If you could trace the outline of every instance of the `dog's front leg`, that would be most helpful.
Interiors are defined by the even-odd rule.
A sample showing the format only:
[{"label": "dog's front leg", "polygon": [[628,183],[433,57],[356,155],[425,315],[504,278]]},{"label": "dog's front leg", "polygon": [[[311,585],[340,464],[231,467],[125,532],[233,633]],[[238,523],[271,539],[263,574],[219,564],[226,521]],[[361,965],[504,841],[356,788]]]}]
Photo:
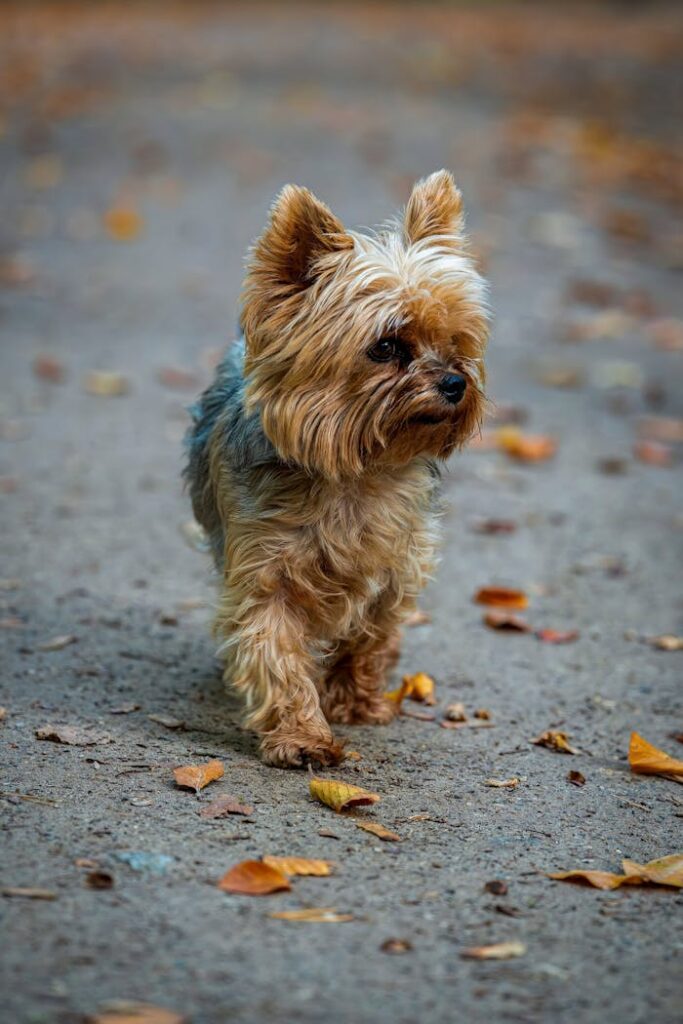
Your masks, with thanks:
[{"label": "dog's front leg", "polygon": [[322,711],[315,683],[317,668],[306,642],[305,624],[281,593],[260,593],[252,591],[240,597],[228,589],[216,623],[217,631],[227,638],[223,648],[226,659],[225,680],[244,696],[246,703],[246,725],[261,734],[260,754],[266,763],[284,767],[296,767],[310,761],[326,764],[337,764],[343,756],[342,746],[336,742]]}]

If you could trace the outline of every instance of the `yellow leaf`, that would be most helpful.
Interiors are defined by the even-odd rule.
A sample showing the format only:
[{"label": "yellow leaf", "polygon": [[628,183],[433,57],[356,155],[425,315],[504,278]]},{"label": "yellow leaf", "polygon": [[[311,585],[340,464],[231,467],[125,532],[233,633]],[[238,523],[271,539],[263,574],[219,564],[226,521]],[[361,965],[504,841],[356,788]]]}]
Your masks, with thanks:
[{"label": "yellow leaf", "polygon": [[211,782],[221,778],[224,774],[224,765],[220,760],[214,759],[203,765],[194,765],[184,766],[174,769],[173,773],[176,784],[180,787],[194,789],[197,793]]},{"label": "yellow leaf", "polygon": [[470,959],[485,960],[495,959],[493,960],[508,959],[524,955],[526,952],[526,947],[524,943],[517,941],[510,941],[490,945],[464,948],[461,952],[461,957]]},{"label": "yellow leaf", "polygon": [[683,781],[683,762],[668,755],[645,740],[634,731],[631,735],[628,757],[631,770],[636,773],[661,775],[665,777],[673,778],[677,781]]},{"label": "yellow leaf", "polygon": [[291,887],[289,880],[280,870],[261,861],[246,860],[232,867],[220,880],[217,884],[218,888],[226,892],[249,895],[265,895],[279,891],[289,891]]},{"label": "yellow leaf", "polygon": [[525,609],[528,605],[528,597],[523,591],[504,587],[493,586],[489,587],[480,588],[474,596],[475,603],[486,605],[490,605],[513,609]]},{"label": "yellow leaf", "polygon": [[314,776],[310,781],[310,792],[311,796],[330,807],[337,812],[343,811],[355,806],[374,804],[380,800],[380,796],[339,780],[323,779]]},{"label": "yellow leaf", "polygon": [[541,734],[530,742],[536,745],[540,745],[557,752],[569,754],[576,754],[580,752],[571,746],[568,741],[568,736],[565,732],[553,730],[546,730]]},{"label": "yellow leaf", "polygon": [[415,673],[417,674],[404,676],[403,683],[406,687],[406,696],[414,701],[432,705],[436,703],[434,694],[435,686],[434,680],[424,672]]},{"label": "yellow leaf", "polygon": [[123,206],[117,206],[109,209],[104,216],[104,223],[108,234],[114,241],[132,241],[138,236],[143,226],[142,218],[133,207]]},{"label": "yellow leaf", "polygon": [[327,876],[331,874],[331,865],[329,861],[303,858],[272,856],[268,855],[262,858],[263,863],[278,870],[288,876]]},{"label": "yellow leaf", "polygon": [[268,915],[271,918],[290,921],[298,921],[320,923],[339,923],[348,922],[354,920],[353,915],[349,914],[339,913],[332,908],[307,908],[307,909],[273,912]]},{"label": "yellow leaf", "polygon": [[542,435],[525,435],[516,427],[504,427],[498,430],[496,437],[498,447],[509,456],[519,461],[530,462],[544,461],[554,456],[557,449],[557,443],[555,439]]},{"label": "yellow leaf", "polygon": [[554,880],[564,880],[588,884],[602,890],[612,890],[620,887],[624,884],[638,884],[638,880],[632,881],[627,875],[598,870],[588,870],[577,869],[575,870],[557,872],[548,874],[548,877]]},{"label": "yellow leaf", "polygon": [[402,837],[388,829],[380,823],[369,821],[356,821],[357,827],[375,835],[381,840],[386,841],[400,842]]},{"label": "yellow leaf", "polygon": [[644,866],[625,858],[622,864],[622,869],[627,876],[636,876],[644,881],[660,885],[683,888],[683,854],[673,854],[648,862]]},{"label": "yellow leaf", "polygon": [[105,397],[120,396],[126,394],[129,389],[129,384],[127,378],[118,372],[110,371],[91,371],[86,376],[84,382],[84,390],[89,394],[101,397]]}]

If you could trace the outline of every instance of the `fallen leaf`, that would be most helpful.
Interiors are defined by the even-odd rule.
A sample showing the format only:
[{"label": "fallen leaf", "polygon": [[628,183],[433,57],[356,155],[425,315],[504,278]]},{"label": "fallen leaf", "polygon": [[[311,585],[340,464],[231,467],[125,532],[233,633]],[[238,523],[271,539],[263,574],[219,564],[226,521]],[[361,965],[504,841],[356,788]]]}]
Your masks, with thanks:
[{"label": "fallen leaf", "polygon": [[481,708],[477,709],[473,712],[473,717],[480,720],[485,721],[489,721],[491,718],[491,713],[488,709]]},{"label": "fallen leaf", "polygon": [[434,680],[425,673],[419,672],[413,675],[407,675],[403,677],[403,683],[406,687],[406,695],[409,699],[429,705],[435,704],[436,700],[434,695],[435,685]]},{"label": "fallen leaf", "polygon": [[371,821],[359,821],[355,823],[357,827],[374,835],[382,841],[394,842],[398,842],[402,841],[400,836],[388,829],[380,823]]},{"label": "fallen leaf", "polygon": [[57,898],[57,894],[50,890],[42,888],[28,887],[2,887],[2,895],[6,897],[13,897],[34,899],[47,900],[52,900]]},{"label": "fallen leaf", "polygon": [[460,702],[455,702],[449,705],[448,705],[444,713],[446,719],[453,722],[463,722],[467,721],[467,716],[464,704]]},{"label": "fallen leaf", "polygon": [[498,780],[493,778],[486,779],[484,785],[495,788],[515,788],[520,784],[520,780],[517,776],[502,780]]},{"label": "fallen leaf", "polygon": [[53,383],[61,383],[64,378],[64,368],[63,363],[53,356],[48,354],[38,354],[34,359],[32,365],[33,373],[41,379]]},{"label": "fallen leaf", "polygon": [[505,896],[508,892],[508,884],[502,880],[495,879],[486,882],[484,885],[484,891],[497,896]]},{"label": "fallen leaf", "polygon": [[460,956],[467,959],[488,960],[498,960],[509,959],[521,956],[526,953],[526,947],[524,943],[517,941],[508,941],[485,946],[469,947],[461,950]]},{"label": "fallen leaf", "polygon": [[636,876],[647,882],[654,884],[679,888],[683,888],[683,854],[672,854],[649,862],[643,865],[625,858],[622,863],[622,869],[627,876]]},{"label": "fallen leaf", "polygon": [[98,890],[107,890],[113,888],[114,884],[114,877],[111,872],[101,869],[91,870],[87,875],[85,879],[86,885],[90,888]]},{"label": "fallen leaf", "polygon": [[159,724],[171,730],[176,730],[183,729],[185,725],[184,721],[168,716],[161,714],[148,714],[147,717],[149,720]]},{"label": "fallen leaf", "polygon": [[293,857],[280,857],[267,855],[261,858],[263,863],[274,868],[289,877],[294,876],[314,876],[318,877],[329,876],[332,872],[330,861]]},{"label": "fallen leaf", "polygon": [[119,1001],[108,1005],[105,1009],[86,1019],[88,1024],[186,1024],[187,1018],[183,1015],[167,1009],[149,1004],[125,1001]]},{"label": "fallen leaf", "polygon": [[212,819],[226,817],[231,814],[250,816],[254,810],[253,806],[240,803],[235,797],[228,795],[222,795],[205,806],[200,812],[200,817]]},{"label": "fallen leaf", "polygon": [[56,636],[37,645],[37,650],[45,652],[48,652],[61,650],[72,644],[77,642],[77,636],[70,634]]},{"label": "fallen leaf", "polygon": [[501,631],[527,633],[532,632],[532,627],[521,617],[505,611],[495,610],[491,610],[484,615],[483,620],[484,624],[493,629]]},{"label": "fallen leaf", "polygon": [[474,597],[475,603],[502,607],[512,609],[525,609],[528,605],[528,596],[522,591],[505,587],[485,587],[478,590]]},{"label": "fallen leaf", "polygon": [[482,728],[494,728],[496,724],[490,721],[482,720],[451,721],[451,720],[444,719],[439,723],[441,727],[445,729]]},{"label": "fallen leaf", "polygon": [[571,746],[568,741],[568,736],[564,731],[550,730],[546,730],[536,738],[529,741],[533,744],[542,746],[560,753],[572,754],[577,754],[580,752]]},{"label": "fallen leaf", "polygon": [[498,447],[511,458],[525,462],[535,462],[548,460],[556,454],[557,448],[557,441],[553,438],[543,435],[531,435],[523,434],[517,427],[504,427],[497,430],[496,439]]},{"label": "fallen leaf", "polygon": [[224,774],[224,763],[217,759],[213,759],[203,765],[192,765],[179,767],[173,770],[175,782],[180,787],[192,789],[198,792],[211,782],[221,778]]},{"label": "fallen leaf", "polygon": [[486,535],[496,535],[511,534],[517,530],[517,524],[514,520],[494,518],[490,518],[476,521],[472,526],[474,532]]},{"label": "fallen leaf", "polygon": [[336,780],[313,777],[310,781],[310,794],[314,798],[330,807],[338,813],[352,807],[373,804],[380,800],[380,796],[344,782]]},{"label": "fallen leaf", "polygon": [[605,891],[615,889],[628,882],[626,875],[597,870],[588,870],[578,869],[574,870],[549,873],[548,877],[554,880],[562,880],[583,883]]},{"label": "fallen leaf", "polygon": [[578,787],[585,785],[586,781],[585,776],[581,772],[574,770],[570,770],[567,775],[567,780],[572,784]]},{"label": "fallen leaf", "polygon": [[217,884],[218,888],[227,892],[248,895],[265,895],[280,891],[287,891],[291,889],[289,879],[279,870],[261,861],[247,860],[237,864],[226,873]]},{"label": "fallen leaf", "polygon": [[419,609],[416,609],[404,620],[403,625],[410,627],[415,627],[431,623],[432,619],[431,615]]},{"label": "fallen leaf", "polygon": [[659,775],[683,782],[683,761],[671,757],[648,742],[636,733],[632,731],[628,755],[629,764],[633,773]]},{"label": "fallen leaf", "polygon": [[579,634],[577,630],[568,630],[542,629],[536,631],[535,636],[542,642],[552,644],[564,644],[573,642],[578,638]]},{"label": "fallen leaf", "polygon": [[88,394],[100,397],[113,397],[125,395],[129,389],[129,382],[123,374],[115,371],[89,371],[85,377],[83,387]]},{"label": "fallen leaf", "polygon": [[356,762],[362,760],[362,755],[357,751],[354,750],[344,751],[344,760],[350,760]]},{"label": "fallen leaf", "polygon": [[670,467],[673,462],[673,455],[671,447],[660,442],[652,441],[638,441],[633,448],[633,453],[636,459],[643,463],[660,467]]},{"label": "fallen leaf", "polygon": [[641,419],[638,425],[638,432],[643,439],[665,443],[678,443],[683,442],[683,419],[667,417],[652,416]]},{"label": "fallen leaf", "polygon": [[318,923],[341,923],[353,921],[355,917],[351,914],[338,913],[334,908],[306,908],[308,909],[281,911],[268,913],[270,918],[282,920]]},{"label": "fallen leaf", "polygon": [[413,947],[411,943],[408,940],[400,938],[388,938],[381,944],[380,949],[383,952],[394,955],[401,955],[412,951]]},{"label": "fallen leaf", "polygon": [[107,233],[113,240],[126,242],[134,240],[140,233],[143,227],[143,220],[136,210],[129,206],[113,206],[104,214],[104,223]]},{"label": "fallen leaf", "polygon": [[112,737],[105,732],[89,727],[49,724],[38,728],[35,733],[38,739],[70,745],[87,746],[114,742]]},{"label": "fallen leaf", "polygon": [[671,652],[676,651],[683,650],[683,637],[670,634],[663,635],[647,638],[647,643],[658,649]]}]

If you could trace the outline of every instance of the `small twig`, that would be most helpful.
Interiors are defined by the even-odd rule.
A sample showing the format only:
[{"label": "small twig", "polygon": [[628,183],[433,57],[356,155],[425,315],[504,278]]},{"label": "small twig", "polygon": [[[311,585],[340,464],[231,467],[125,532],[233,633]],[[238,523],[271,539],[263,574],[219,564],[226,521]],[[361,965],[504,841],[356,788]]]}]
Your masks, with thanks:
[{"label": "small twig", "polygon": [[57,801],[47,798],[30,794],[26,794],[5,792],[0,792],[0,798],[16,798],[24,801],[53,806],[57,806]]}]

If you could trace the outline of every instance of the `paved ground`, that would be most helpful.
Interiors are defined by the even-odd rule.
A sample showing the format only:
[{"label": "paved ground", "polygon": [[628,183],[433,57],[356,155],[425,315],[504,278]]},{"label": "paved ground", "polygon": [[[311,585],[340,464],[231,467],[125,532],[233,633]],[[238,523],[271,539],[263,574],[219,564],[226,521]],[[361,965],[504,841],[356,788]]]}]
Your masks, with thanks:
[{"label": "paved ground", "polygon": [[[193,1022],[602,1022],[672,1024],[681,1013],[681,896],[660,888],[601,893],[548,880],[543,872],[579,866],[617,869],[623,855],[642,861],[680,849],[683,793],[673,781],[632,776],[625,757],[632,728],[674,754],[681,713],[680,654],[655,650],[643,638],[680,631],[680,465],[658,466],[634,458],[634,442],[654,433],[681,439],[681,324],[660,322],[680,315],[681,183],[675,136],[683,24],[666,8],[557,11],[548,5],[494,8],[217,5],[103,5],[3,5],[0,16],[2,206],[0,444],[2,706],[2,886],[47,888],[56,899],[2,898],[4,1016],[12,1024],[78,1021],[115,999],[141,999],[182,1012]],[[232,333],[244,247],[259,229],[272,194],[288,179],[308,184],[352,224],[376,223],[406,198],[411,180],[443,165],[452,168],[465,191],[473,234],[492,282],[496,322],[490,350],[491,392],[503,421],[527,415],[526,429],[558,438],[555,460],[520,466],[486,443],[452,460],[442,570],[422,601],[433,622],[407,634],[402,669],[427,671],[437,679],[437,721],[453,699],[491,712],[494,729],[449,731],[407,716],[389,728],[340,730],[363,757],[332,773],[383,794],[371,816],[402,834],[402,844],[382,843],[308,798],[306,774],[264,768],[222,690],[208,629],[213,591],[208,564],[182,533],[190,511],[179,481],[185,406]],[[328,857],[339,865],[331,879],[298,879],[291,893],[256,899],[222,894],[213,884],[235,861],[267,853]],[[527,618],[534,626],[579,630],[578,641],[561,647],[486,628],[472,593],[493,581],[521,586],[532,596]],[[226,776],[198,798],[172,786],[172,767],[212,756],[225,761]],[[351,924],[294,924],[268,919],[271,910],[323,905],[354,914]],[[113,742],[84,747],[38,740],[36,729],[54,723],[104,730]],[[496,964],[461,959],[462,947],[510,939],[526,943],[526,955]],[[228,792],[254,803],[253,816],[211,822],[198,816],[203,802]],[[128,394],[109,398],[85,393],[82,379],[90,370],[117,370],[130,382]],[[566,730],[582,753],[570,758],[528,743],[549,726]],[[121,853],[167,854],[164,874],[135,870]],[[114,874],[113,889],[89,888],[83,858]],[[491,517],[515,520],[512,534],[478,534],[477,521]],[[487,788],[487,777],[521,779],[515,790]],[[380,950],[390,937],[413,945],[403,956]],[[76,638],[60,651],[40,648],[60,634]],[[173,731],[148,716],[172,716],[186,725]],[[507,896],[483,891],[493,878],[507,882]],[[584,773],[583,788],[566,782],[569,768]]]}]

